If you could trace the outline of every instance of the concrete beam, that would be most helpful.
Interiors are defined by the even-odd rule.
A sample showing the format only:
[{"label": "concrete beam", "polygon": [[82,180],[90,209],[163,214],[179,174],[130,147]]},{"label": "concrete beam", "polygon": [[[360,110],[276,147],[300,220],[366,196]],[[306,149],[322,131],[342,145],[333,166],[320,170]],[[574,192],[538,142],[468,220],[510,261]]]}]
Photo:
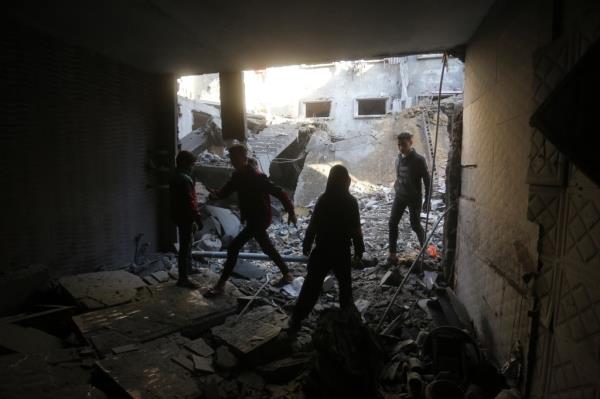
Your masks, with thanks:
[{"label": "concrete beam", "polygon": [[245,100],[245,92],[243,74],[242,70],[232,72],[222,72],[219,74],[220,86],[221,108],[222,134],[223,140],[231,140],[235,139],[242,141],[246,141],[246,123]]}]

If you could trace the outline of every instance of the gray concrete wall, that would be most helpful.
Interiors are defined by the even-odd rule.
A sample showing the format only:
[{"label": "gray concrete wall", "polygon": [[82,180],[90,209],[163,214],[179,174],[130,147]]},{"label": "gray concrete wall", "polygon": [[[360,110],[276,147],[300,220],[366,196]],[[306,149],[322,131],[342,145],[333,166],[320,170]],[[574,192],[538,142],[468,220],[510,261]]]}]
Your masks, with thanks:
[{"label": "gray concrete wall", "polygon": [[135,235],[142,233],[150,251],[158,249],[162,231],[173,231],[162,223],[169,218],[167,203],[159,188],[166,177],[150,166],[170,168],[174,159],[175,137],[175,81],[173,77],[147,73],[118,63],[107,58],[53,39],[3,18],[0,28],[0,46],[3,50],[3,64],[0,82],[2,87],[0,112],[2,127],[0,138],[0,172],[2,184],[0,227],[0,271],[33,263],[41,263],[49,267],[54,275],[93,271],[102,266],[120,266],[133,260]]}]

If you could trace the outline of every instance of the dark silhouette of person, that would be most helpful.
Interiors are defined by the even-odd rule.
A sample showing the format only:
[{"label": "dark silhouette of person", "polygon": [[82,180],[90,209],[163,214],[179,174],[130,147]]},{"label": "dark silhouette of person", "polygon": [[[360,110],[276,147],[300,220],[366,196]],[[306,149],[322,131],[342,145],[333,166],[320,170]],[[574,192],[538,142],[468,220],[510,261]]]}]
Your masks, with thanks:
[{"label": "dark silhouette of person", "polygon": [[[420,220],[420,213],[422,208],[426,210],[429,202],[430,190],[430,179],[426,161],[424,157],[416,152],[412,145],[412,133],[402,132],[397,136],[399,153],[395,165],[396,169],[395,196],[389,221],[389,248],[388,263],[394,265],[398,264],[397,253],[398,225],[402,216],[408,207],[411,227],[417,235],[420,245],[424,246],[425,233]],[[421,180],[423,184],[425,193],[425,201],[423,201]]]},{"label": "dark silhouette of person", "polygon": [[[307,275],[294,308],[289,324],[289,332],[293,335],[299,330],[302,320],[306,318],[314,306],[319,296],[323,282],[328,273],[332,271],[337,279],[339,287],[339,299],[341,308],[354,307],[351,280],[351,265],[352,261],[350,245],[354,245],[354,255],[359,261],[365,251],[360,221],[359,207],[357,201],[349,192],[351,180],[347,169],[341,165],[336,165],[330,170],[325,191],[317,201],[303,243],[303,253],[309,257],[307,269]],[[315,245],[313,250],[313,241]]]},{"label": "dark silhouette of person", "polygon": [[280,200],[288,214],[288,223],[296,224],[296,217],[293,205],[286,193],[272,182],[263,174],[258,171],[257,167],[249,164],[246,147],[240,143],[229,148],[229,157],[235,170],[230,179],[221,189],[211,193],[210,199],[220,199],[225,198],[237,191],[242,222],[247,224],[228,246],[227,255],[221,276],[216,285],[204,294],[208,298],[222,293],[226,282],[230,276],[236,264],[239,253],[244,244],[253,238],[257,241],[264,253],[268,255],[278,267],[282,273],[282,277],[276,285],[282,285],[292,282],[293,277],[288,268],[268,236],[267,229],[272,221],[270,194]]},{"label": "dark silhouette of person", "polygon": [[196,161],[196,156],[190,152],[186,151],[180,151],[176,158],[176,169],[171,179],[170,184],[171,216],[178,229],[179,237],[178,266],[178,277],[177,286],[195,289],[199,287],[188,278],[191,271],[191,256],[193,237],[194,232],[198,229],[202,227],[201,216],[198,208],[198,204],[195,191],[195,184],[191,174],[192,167]]}]

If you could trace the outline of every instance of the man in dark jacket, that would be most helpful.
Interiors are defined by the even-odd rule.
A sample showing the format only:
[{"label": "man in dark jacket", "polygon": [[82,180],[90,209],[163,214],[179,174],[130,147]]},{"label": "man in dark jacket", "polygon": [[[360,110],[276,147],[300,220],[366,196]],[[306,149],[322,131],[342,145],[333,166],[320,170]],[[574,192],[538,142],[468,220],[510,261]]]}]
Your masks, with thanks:
[{"label": "man in dark jacket", "polygon": [[188,278],[191,271],[191,256],[193,236],[194,232],[202,226],[195,190],[195,184],[191,176],[191,170],[196,160],[196,156],[187,151],[180,151],[176,158],[176,169],[170,183],[171,216],[178,228],[179,238],[178,267],[178,286],[194,289],[199,287]]},{"label": "man in dark jacket", "polygon": [[[409,211],[411,228],[417,235],[420,245],[423,246],[425,239],[425,232],[420,221],[420,216],[421,208],[426,209],[429,203],[430,187],[430,179],[426,161],[424,157],[417,153],[412,146],[412,134],[407,132],[402,132],[397,136],[399,153],[395,165],[396,170],[395,191],[395,196],[389,221],[389,251],[388,262],[395,265],[398,262],[396,253],[397,251],[398,225],[403,214],[407,207]],[[423,185],[425,193],[425,201],[423,201],[422,193]]]},{"label": "man in dark jacket", "polygon": [[247,224],[229,245],[227,256],[220,279],[215,286],[204,294],[208,298],[222,293],[226,282],[235,266],[239,252],[246,242],[253,238],[257,241],[264,253],[268,255],[279,268],[283,275],[279,283],[284,284],[292,281],[293,277],[284,261],[273,245],[266,230],[272,222],[270,195],[280,200],[288,214],[288,222],[296,224],[296,218],[293,205],[286,193],[279,187],[274,184],[263,174],[259,172],[255,167],[248,164],[247,148],[243,145],[239,144],[229,148],[229,156],[235,170],[230,179],[220,190],[211,193],[210,199],[220,199],[225,198],[237,191],[242,222]]}]

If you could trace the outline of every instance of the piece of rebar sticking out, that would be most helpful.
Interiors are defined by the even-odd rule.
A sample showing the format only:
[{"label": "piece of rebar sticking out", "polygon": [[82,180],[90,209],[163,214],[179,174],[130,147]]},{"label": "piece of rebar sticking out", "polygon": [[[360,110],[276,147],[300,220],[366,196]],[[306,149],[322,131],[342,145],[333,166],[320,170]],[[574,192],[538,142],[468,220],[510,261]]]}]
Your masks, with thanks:
[{"label": "piece of rebar sticking out", "polygon": [[409,371],[407,374],[407,386],[409,392],[413,398],[421,398],[423,394],[424,387],[424,383],[422,379],[420,374],[414,371]]}]

